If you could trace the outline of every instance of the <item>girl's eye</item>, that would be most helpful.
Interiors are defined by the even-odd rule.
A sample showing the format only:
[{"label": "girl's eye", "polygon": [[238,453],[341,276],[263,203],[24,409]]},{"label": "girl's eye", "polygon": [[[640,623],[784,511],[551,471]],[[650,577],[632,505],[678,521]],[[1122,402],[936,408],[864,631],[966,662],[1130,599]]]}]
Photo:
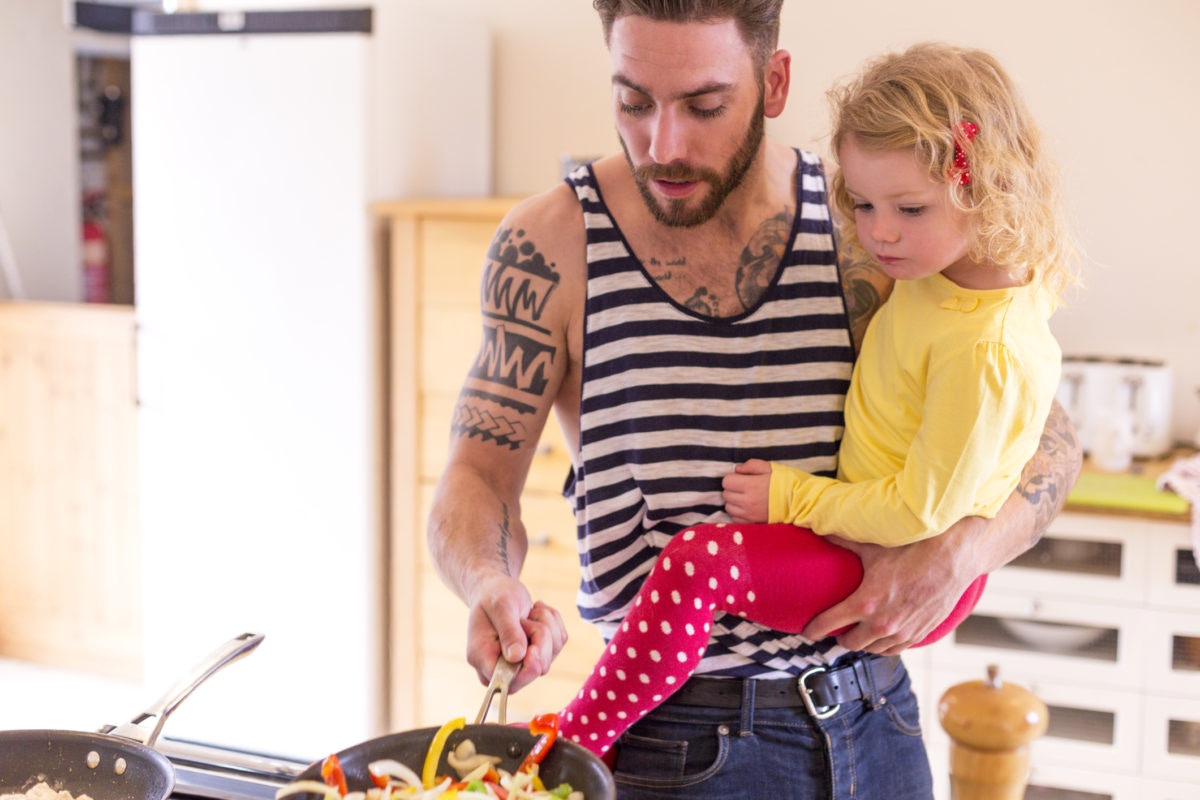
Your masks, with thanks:
[{"label": "girl's eye", "polygon": [[925,206],[907,206],[900,208],[900,212],[905,215],[912,216],[919,216],[925,210]]},{"label": "girl's eye", "polygon": [[867,212],[873,210],[872,204],[868,203],[860,203],[862,202],[854,204],[853,208],[855,212]]}]

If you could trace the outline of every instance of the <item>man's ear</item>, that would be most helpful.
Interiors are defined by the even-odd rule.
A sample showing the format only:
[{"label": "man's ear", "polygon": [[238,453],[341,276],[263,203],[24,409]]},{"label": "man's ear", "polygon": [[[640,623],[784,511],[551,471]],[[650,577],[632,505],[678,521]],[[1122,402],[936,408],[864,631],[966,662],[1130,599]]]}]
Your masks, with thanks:
[{"label": "man's ear", "polygon": [[790,53],[785,50],[777,50],[769,59],[764,70],[764,113],[767,118],[776,118],[784,111],[790,84]]}]

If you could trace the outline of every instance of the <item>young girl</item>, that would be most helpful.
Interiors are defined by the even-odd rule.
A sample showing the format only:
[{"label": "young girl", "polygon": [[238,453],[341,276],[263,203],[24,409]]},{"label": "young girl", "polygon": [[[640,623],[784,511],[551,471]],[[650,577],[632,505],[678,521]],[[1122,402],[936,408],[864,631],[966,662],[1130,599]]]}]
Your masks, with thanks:
[{"label": "young girl", "polygon": [[[579,694],[559,715],[564,735],[603,755],[624,730],[686,682],[704,653],[714,612],[731,613],[777,630],[798,633],[819,612],[850,595],[862,578],[859,558],[817,534],[896,546],[938,534],[965,516],[993,517],[1016,486],[1022,468],[1035,451],[1059,381],[1060,351],[1047,325],[1061,291],[1071,280],[1072,252],[1062,221],[1053,169],[1017,91],[996,60],[982,52],[929,43],[878,59],[855,80],[831,92],[834,115],[832,146],[839,163],[831,188],[849,251],[872,258],[896,282],[892,294],[867,328],[847,398],[837,480],[762,461],[746,461],[724,479],[726,509],[734,522],[698,526],[679,533],[664,549],[617,632]],[[920,644],[938,640],[970,613],[987,579],[982,575],[961,598],[953,613]]]}]

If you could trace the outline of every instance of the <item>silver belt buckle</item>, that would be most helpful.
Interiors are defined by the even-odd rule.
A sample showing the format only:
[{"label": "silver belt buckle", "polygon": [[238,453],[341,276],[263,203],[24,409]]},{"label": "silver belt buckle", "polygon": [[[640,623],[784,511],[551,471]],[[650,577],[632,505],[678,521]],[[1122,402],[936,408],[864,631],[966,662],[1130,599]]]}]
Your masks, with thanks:
[{"label": "silver belt buckle", "polygon": [[800,695],[806,709],[813,718],[820,720],[826,719],[837,713],[840,708],[840,704],[832,706],[817,707],[812,698],[811,691],[806,684],[808,679],[811,675],[828,672],[825,666],[814,666],[805,671],[798,679],[798,687]]}]

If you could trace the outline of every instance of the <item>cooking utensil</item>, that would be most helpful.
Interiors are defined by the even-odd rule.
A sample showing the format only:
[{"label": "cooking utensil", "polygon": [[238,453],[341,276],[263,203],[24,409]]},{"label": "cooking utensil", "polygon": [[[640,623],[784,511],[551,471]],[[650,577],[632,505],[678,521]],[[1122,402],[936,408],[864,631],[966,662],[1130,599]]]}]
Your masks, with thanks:
[{"label": "cooking utensil", "polygon": [[[350,790],[366,790],[374,786],[368,771],[368,765],[377,760],[396,759],[420,774],[430,744],[438,728],[430,727],[378,737],[348,748],[337,753]],[[585,800],[615,800],[616,790],[613,777],[601,760],[583,747],[559,738],[539,766],[539,775],[547,787],[551,788],[565,782],[583,793]],[[496,767],[514,773],[537,739],[525,728],[494,724],[468,724],[462,729],[451,734],[443,751],[436,774],[458,775],[448,766],[447,755],[465,739],[471,739],[478,753],[499,756],[502,760]],[[295,780],[321,781],[321,762],[316,762],[305,769]],[[315,800],[319,795],[308,793],[293,795],[294,800]]]},{"label": "cooking utensil", "polygon": [[498,717],[498,722],[501,726],[506,724],[506,708],[510,685],[520,667],[501,656],[498,660],[487,688],[483,702],[475,719],[475,724],[482,724],[485,720],[494,697],[499,696]]},{"label": "cooking utensil", "polygon": [[[125,724],[107,727],[98,733],[57,730],[20,730],[0,731],[0,793],[23,793],[42,780],[57,790],[65,790],[74,795],[87,794],[96,800],[165,800],[174,788],[174,770],[169,760],[153,747],[166,719],[187,696],[219,669],[255,649],[264,638],[262,634],[246,633],[234,638],[216,650],[149,709]],[[157,722],[149,732],[141,724],[153,719]]]}]

